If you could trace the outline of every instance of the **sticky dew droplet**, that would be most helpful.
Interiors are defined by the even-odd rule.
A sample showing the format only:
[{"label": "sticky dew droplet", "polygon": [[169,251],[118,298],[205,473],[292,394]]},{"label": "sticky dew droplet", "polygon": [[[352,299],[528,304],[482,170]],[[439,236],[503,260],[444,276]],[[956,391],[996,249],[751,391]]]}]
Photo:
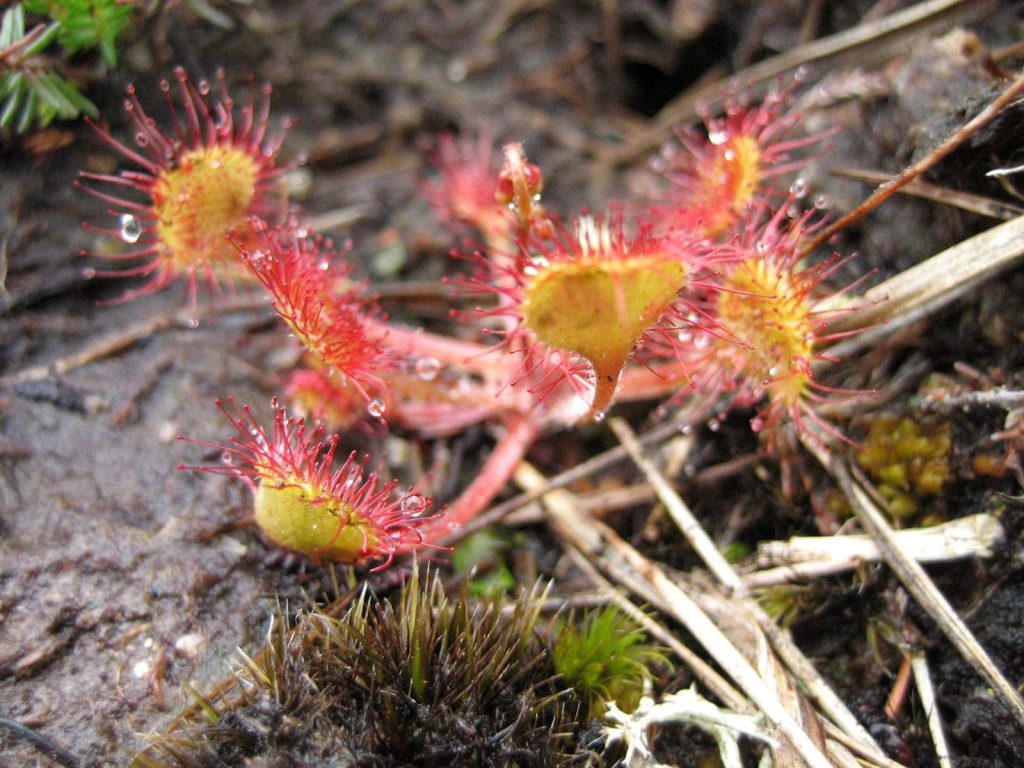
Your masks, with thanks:
[{"label": "sticky dew droplet", "polygon": [[464,81],[468,74],[469,70],[467,63],[461,59],[457,58],[450,61],[446,69],[446,75],[449,81],[453,83],[460,83]]},{"label": "sticky dew droplet", "polygon": [[379,419],[384,415],[386,408],[384,401],[379,398],[372,398],[367,405],[367,412],[372,418]]},{"label": "sticky dew droplet", "polygon": [[130,244],[135,243],[140,239],[143,231],[142,223],[134,216],[130,214],[122,214],[119,220],[120,224],[119,231],[120,236],[123,241]]},{"label": "sticky dew droplet", "polygon": [[808,182],[803,177],[795,179],[789,190],[792,195],[798,199],[805,197],[808,191]]},{"label": "sticky dew droplet", "polygon": [[420,514],[427,507],[427,502],[424,496],[418,493],[410,493],[401,500],[400,505],[402,511],[413,516]]},{"label": "sticky dew droplet", "polygon": [[416,376],[423,381],[431,381],[435,379],[440,371],[441,365],[437,359],[432,357],[425,357],[417,360],[414,367]]},{"label": "sticky dew droplet", "polygon": [[342,486],[342,491],[349,491],[358,483],[361,478],[361,471],[352,468],[349,472]]}]

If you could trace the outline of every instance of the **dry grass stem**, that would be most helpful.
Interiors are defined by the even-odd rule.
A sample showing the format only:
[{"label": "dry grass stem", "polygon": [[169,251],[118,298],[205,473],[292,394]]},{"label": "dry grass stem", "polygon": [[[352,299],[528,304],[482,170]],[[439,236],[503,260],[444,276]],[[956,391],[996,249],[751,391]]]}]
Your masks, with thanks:
[{"label": "dry grass stem", "polygon": [[860,219],[945,158],[996,117],[1000,112],[1019,98],[1024,91],[1024,74],[1021,74],[988,106],[917,162],[905,169],[895,178],[883,184],[857,207],[823,229],[802,247],[802,255],[809,254],[851,223]]},{"label": "dry grass stem", "polygon": [[999,696],[1009,707],[1019,722],[1024,726],[1024,701],[1017,690],[1006,678],[923,569],[903,548],[883,515],[860,482],[855,481],[848,466],[841,458],[829,452],[816,439],[804,439],[803,444],[830,473],[851,506],[859,522],[875,540],[886,564],[892,569],[906,589],[939,626],[942,631],[978,674],[994,688]]},{"label": "dry grass stem", "polygon": [[[784,583],[805,581],[857,568],[862,564],[881,561],[882,555],[875,541],[868,534],[810,537],[793,537],[786,541],[763,542],[758,545],[757,564],[764,569],[743,575],[743,582],[749,588],[761,588]],[[940,562],[967,557],[990,557],[993,553],[992,547],[1003,538],[1004,532],[998,520],[990,514],[975,514],[927,528],[907,529],[894,532],[894,537],[907,554],[918,562]]]},{"label": "dry grass stem", "polygon": [[858,301],[860,308],[831,322],[828,331],[838,333],[863,328],[867,330],[832,347],[829,351],[840,357],[846,357],[858,351],[876,345],[885,338],[933,313],[1008,266],[1024,253],[1024,217],[1018,217],[961,242],[867,291]]},{"label": "dry grass stem", "polygon": [[754,618],[761,631],[768,637],[776,652],[806,687],[824,711],[852,737],[863,742],[868,750],[881,755],[880,751],[872,738],[795,644],[787,632],[779,627],[757,602],[750,598],[744,581],[723,556],[685,503],[642,451],[637,439],[627,424],[619,419],[612,419],[610,425],[652,486],[676,523],[715,576],[742,604],[745,612]]},{"label": "dry grass stem", "polygon": [[[832,764],[765,683],[743,655],[683,589],[670,578],[664,570],[637,551],[614,532],[579,509],[570,493],[563,489],[544,494],[543,501],[551,516],[551,524],[558,535],[589,557],[601,555],[609,559],[618,559],[624,567],[634,573],[627,586],[639,581],[647,584],[641,596],[654,592],[660,597],[657,602],[663,610],[685,626],[698,640],[709,654],[751,699],[768,720],[773,723],[812,768],[828,768]],[[523,462],[516,471],[515,480],[521,487],[531,490],[544,486],[545,478],[531,466]]]},{"label": "dry grass stem", "polygon": [[933,741],[936,755],[940,768],[953,768],[943,728],[926,656],[923,652],[915,652],[911,657],[911,666],[916,687],[926,714],[930,733]]},{"label": "dry grass stem", "polygon": [[641,470],[677,526],[717,580],[737,596],[745,596],[747,592],[740,577],[719,551],[716,545],[687,506],[649,459],[644,455],[635,435],[626,422],[619,418],[609,420],[609,425],[636,464]]},{"label": "dry grass stem", "polygon": [[[545,479],[545,485],[535,487],[490,508],[465,525],[463,535],[488,527],[502,520],[509,514],[539,499],[551,490],[562,488],[569,484],[602,470],[628,457],[627,451],[621,446],[615,446],[580,463],[550,478]],[[648,431],[638,438],[642,445],[658,444],[669,437],[678,434],[685,419],[681,421],[677,419],[660,425]]]},{"label": "dry grass stem", "polygon": [[[984,196],[955,190],[921,181],[916,179],[900,189],[901,193],[953,206],[988,217],[1003,220],[1009,220],[1024,214],[1024,208]],[[893,182],[897,175],[866,169],[842,168],[832,168],[829,172],[835,176],[857,180],[875,184],[885,184]]]}]

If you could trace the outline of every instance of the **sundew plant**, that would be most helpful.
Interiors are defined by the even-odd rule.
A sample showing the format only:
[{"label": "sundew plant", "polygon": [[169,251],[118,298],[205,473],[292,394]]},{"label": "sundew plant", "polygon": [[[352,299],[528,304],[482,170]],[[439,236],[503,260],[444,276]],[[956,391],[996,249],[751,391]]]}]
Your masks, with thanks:
[{"label": "sundew plant", "polygon": [[[288,121],[272,119],[269,86],[238,106],[220,73],[216,89],[178,69],[160,88],[169,120],[161,127],[132,86],[124,105],[136,134],[122,138],[97,125],[99,138],[123,157],[126,166],[115,174],[82,173],[82,188],[112,205],[113,226],[87,225],[129,244],[123,253],[103,254],[119,266],[91,272],[98,276],[143,278],[124,292],[124,301],[182,282],[193,310],[204,288],[214,306],[226,289],[264,290],[284,328],[306,350],[267,432],[245,404],[221,406],[238,435],[223,443],[213,435],[189,436],[203,445],[223,444],[224,467],[191,467],[244,478],[253,489],[254,519],[272,543],[322,562],[390,562],[398,555],[443,543],[491,502],[529,447],[543,432],[603,420],[618,399],[642,398],[654,376],[668,404],[731,402],[760,409],[751,426],[756,431],[814,427],[842,436],[815,408],[833,393],[817,381],[812,367],[829,335],[830,314],[819,310],[836,256],[815,265],[798,255],[805,236],[822,226],[820,211],[803,207],[802,178],[779,186],[811,160],[824,135],[798,136],[792,102],[799,83],[789,83],[757,101],[728,95],[725,118],[706,113],[703,129],[685,127],[665,159],[663,193],[656,199],[611,202],[606,211],[559,215],[543,204],[544,171],[529,161],[520,142],[494,148],[487,134],[439,137],[434,162],[438,172],[424,192],[444,221],[479,234],[482,245],[452,254],[467,267],[450,284],[471,306],[454,312],[466,331],[449,337],[389,322],[353,271],[347,253],[306,226],[304,213],[284,200],[279,175],[289,167],[279,161]],[[377,489],[375,475],[359,478],[377,459],[349,457],[337,470],[332,465],[337,438],[325,439],[322,431],[394,428],[424,435],[454,434],[476,423],[498,424],[503,436],[473,482],[447,507],[423,514],[430,503],[414,490],[399,498],[393,483]]]},{"label": "sundew plant", "polygon": [[0,10],[0,348],[0,765],[12,743],[20,764],[135,764],[149,768],[252,765],[483,766],[723,765],[1024,765],[1024,655],[1013,627],[1024,622],[1019,493],[1024,484],[1024,277],[1023,10],[1019,4],[938,0],[778,3],[611,2],[269,2],[265,0],[9,0]]}]

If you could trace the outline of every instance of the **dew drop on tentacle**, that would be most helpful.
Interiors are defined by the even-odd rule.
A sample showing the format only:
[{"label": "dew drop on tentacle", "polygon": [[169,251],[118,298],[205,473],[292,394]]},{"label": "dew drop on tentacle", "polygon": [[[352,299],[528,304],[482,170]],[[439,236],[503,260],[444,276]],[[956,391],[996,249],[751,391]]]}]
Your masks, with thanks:
[{"label": "dew drop on tentacle", "polygon": [[808,191],[808,182],[803,177],[795,179],[789,190],[793,196],[799,199],[805,197]]},{"label": "dew drop on tentacle", "polygon": [[353,468],[349,470],[342,486],[342,491],[348,491],[355,487],[356,484],[360,481],[362,474],[360,470],[356,468]]},{"label": "dew drop on tentacle", "polygon": [[120,224],[119,233],[122,240],[128,243],[136,243],[140,238],[143,231],[143,227],[141,221],[131,214],[124,214],[120,216]]},{"label": "dew drop on tentacle", "polygon": [[384,401],[379,398],[372,398],[367,405],[367,413],[373,418],[381,418],[384,414],[386,407]]},{"label": "dew drop on tentacle", "polygon": [[418,493],[410,493],[403,498],[400,503],[401,510],[411,516],[415,516],[423,512],[427,505],[427,501],[425,497]]},{"label": "dew drop on tentacle", "polygon": [[441,365],[437,359],[432,357],[425,357],[417,360],[415,364],[415,373],[418,378],[424,381],[431,381],[435,379],[440,371]]}]

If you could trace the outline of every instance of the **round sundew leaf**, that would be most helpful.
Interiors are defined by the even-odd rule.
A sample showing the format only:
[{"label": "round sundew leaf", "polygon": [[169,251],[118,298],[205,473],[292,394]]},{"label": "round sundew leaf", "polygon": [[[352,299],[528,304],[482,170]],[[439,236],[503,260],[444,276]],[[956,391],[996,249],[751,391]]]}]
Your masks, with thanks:
[{"label": "round sundew leaf", "polygon": [[152,186],[153,210],[160,242],[172,259],[182,266],[201,265],[212,266],[224,261],[231,250],[226,243],[228,233],[236,229],[244,231],[260,172],[255,160],[249,153],[238,147],[215,145],[198,149],[183,156],[176,167],[163,171]]},{"label": "round sundew leaf", "polygon": [[723,174],[729,202],[733,211],[739,212],[745,209],[754,198],[761,179],[761,170],[762,154],[760,146],[754,136],[742,135],[732,139],[725,144],[715,162],[716,168]]},{"label": "round sundew leaf", "polygon": [[718,299],[718,316],[723,326],[740,339],[744,344],[729,347],[736,367],[752,380],[761,382],[773,397],[789,405],[798,401],[806,391],[811,381],[810,361],[813,356],[814,325],[811,306],[807,299],[810,286],[806,281],[781,270],[771,262],[763,259],[749,259],[740,263],[728,277],[725,284],[728,290],[721,292]]},{"label": "round sundew leaf", "polygon": [[315,496],[305,485],[288,485],[281,487],[262,482],[255,492],[254,513],[256,522],[272,541],[282,547],[308,555],[318,560],[353,563],[363,561],[375,544],[375,538],[369,526],[362,521],[349,506],[336,500]]},{"label": "round sundew leaf", "polygon": [[613,261],[585,261],[559,262],[545,267],[526,288],[526,299],[523,309],[524,323],[540,341],[552,347],[577,353],[591,362],[596,378],[596,388],[592,411],[602,412],[611,401],[620,372],[628,356],[643,336],[658,320],[675,299],[686,275],[686,266],[658,254]]}]

